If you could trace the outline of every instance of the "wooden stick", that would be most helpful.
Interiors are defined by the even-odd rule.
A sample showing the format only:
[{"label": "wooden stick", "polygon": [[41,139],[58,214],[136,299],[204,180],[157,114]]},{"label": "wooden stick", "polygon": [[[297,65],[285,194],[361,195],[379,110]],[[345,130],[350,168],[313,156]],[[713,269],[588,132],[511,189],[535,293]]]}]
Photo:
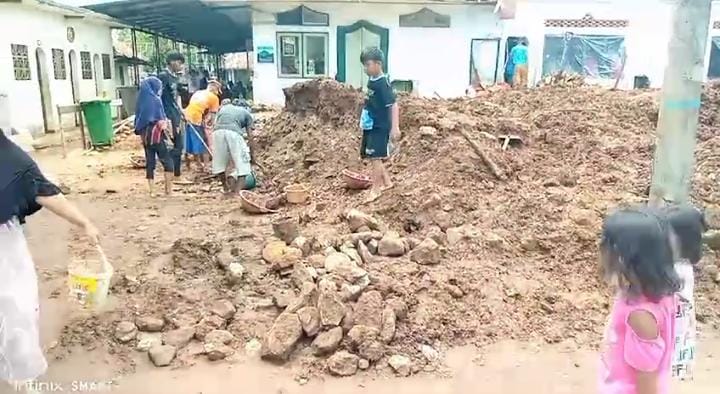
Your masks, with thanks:
[{"label": "wooden stick", "polygon": [[60,108],[60,106],[57,107],[58,115],[58,127],[60,132],[60,136],[62,148],[62,158],[67,158],[66,142],[64,130],[62,124],[62,112]]},{"label": "wooden stick", "polygon": [[460,130],[460,134],[465,138],[468,143],[475,152],[479,156],[490,171],[496,178],[500,180],[504,180],[505,178],[498,167],[487,155],[482,149],[472,138],[465,130]]}]

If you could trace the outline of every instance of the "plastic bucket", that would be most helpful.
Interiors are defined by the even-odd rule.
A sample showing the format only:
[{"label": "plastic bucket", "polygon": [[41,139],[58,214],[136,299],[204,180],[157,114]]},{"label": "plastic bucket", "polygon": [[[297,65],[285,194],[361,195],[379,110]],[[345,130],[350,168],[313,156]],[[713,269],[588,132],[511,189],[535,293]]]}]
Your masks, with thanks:
[{"label": "plastic bucket", "polygon": [[[100,257],[100,261],[85,261],[81,264],[73,264],[68,270],[69,275],[68,282],[71,298],[84,308],[91,309],[102,307],[107,300],[111,280],[114,270],[108,261],[103,251],[98,247]],[[101,272],[91,272],[90,267],[100,265]]]},{"label": "plastic bucket", "polygon": [[114,137],[112,118],[110,104],[112,100],[97,99],[96,100],[84,101],[80,103],[86,122],[91,142],[93,146],[101,146],[112,145]]},{"label": "plastic bucket", "polygon": [[292,204],[304,204],[310,197],[308,188],[305,185],[298,184],[287,186],[284,190],[287,197],[287,201]]}]

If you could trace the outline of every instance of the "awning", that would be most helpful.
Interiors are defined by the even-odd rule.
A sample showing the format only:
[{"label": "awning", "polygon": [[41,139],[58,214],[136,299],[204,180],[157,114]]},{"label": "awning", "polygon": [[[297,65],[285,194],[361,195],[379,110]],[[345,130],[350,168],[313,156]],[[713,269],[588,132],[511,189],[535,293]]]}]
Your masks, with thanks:
[{"label": "awning", "polygon": [[200,0],[126,0],[109,2],[85,6],[90,10],[113,17],[137,29],[161,35],[174,40],[205,47],[215,54],[244,51],[247,41],[252,38],[251,11],[248,5],[235,2],[215,1],[206,3]]}]

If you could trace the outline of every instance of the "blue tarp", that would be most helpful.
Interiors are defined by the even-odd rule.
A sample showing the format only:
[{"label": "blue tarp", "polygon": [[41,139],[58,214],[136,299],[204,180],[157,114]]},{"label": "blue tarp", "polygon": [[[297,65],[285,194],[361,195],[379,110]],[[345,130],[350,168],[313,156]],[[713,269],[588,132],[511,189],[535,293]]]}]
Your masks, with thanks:
[{"label": "blue tarp", "polygon": [[620,69],[625,50],[624,37],[615,35],[582,35],[567,33],[563,35],[545,35],[543,70],[543,75],[547,75],[562,71],[579,74],[592,78],[615,78]]}]

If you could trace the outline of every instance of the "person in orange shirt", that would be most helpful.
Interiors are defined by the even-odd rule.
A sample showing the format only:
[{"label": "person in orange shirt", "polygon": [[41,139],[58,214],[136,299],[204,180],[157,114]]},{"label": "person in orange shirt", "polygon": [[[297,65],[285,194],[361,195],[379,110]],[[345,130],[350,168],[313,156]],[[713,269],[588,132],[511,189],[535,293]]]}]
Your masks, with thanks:
[{"label": "person in orange shirt", "polygon": [[200,163],[203,170],[205,169],[208,158],[207,151],[209,129],[211,129],[214,122],[214,117],[220,107],[219,95],[222,87],[218,81],[209,81],[207,89],[197,91],[193,94],[185,111],[185,117],[187,122],[185,142],[186,152],[187,155],[193,155]]}]

